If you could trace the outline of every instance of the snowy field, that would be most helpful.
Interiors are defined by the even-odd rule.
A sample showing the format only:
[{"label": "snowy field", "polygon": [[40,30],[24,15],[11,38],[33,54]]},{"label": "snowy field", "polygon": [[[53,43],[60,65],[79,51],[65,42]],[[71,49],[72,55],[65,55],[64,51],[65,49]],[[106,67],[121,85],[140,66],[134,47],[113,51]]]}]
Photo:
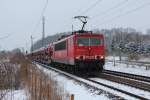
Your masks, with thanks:
[{"label": "snowy field", "polygon": [[[149,57],[145,58],[147,57],[142,57],[140,58],[136,61],[141,62],[150,62],[150,58]],[[114,56],[116,57],[111,56],[107,56],[106,59],[109,60],[114,60],[115,57],[115,60],[119,60],[119,56]],[[126,57],[121,57],[122,60],[128,60],[128,58]],[[135,61],[134,59],[133,61]]]},{"label": "snowy field", "polygon": [[[129,65],[122,63],[120,63],[116,62],[114,67],[114,62],[106,62],[104,67],[105,69],[115,71],[129,73],[138,75],[149,76],[150,78],[150,69],[148,70],[146,70],[145,66],[131,65],[129,63]],[[112,60],[114,58],[112,57],[108,57],[109,60]],[[117,58],[116,56],[115,60],[119,60],[118,56]]]}]

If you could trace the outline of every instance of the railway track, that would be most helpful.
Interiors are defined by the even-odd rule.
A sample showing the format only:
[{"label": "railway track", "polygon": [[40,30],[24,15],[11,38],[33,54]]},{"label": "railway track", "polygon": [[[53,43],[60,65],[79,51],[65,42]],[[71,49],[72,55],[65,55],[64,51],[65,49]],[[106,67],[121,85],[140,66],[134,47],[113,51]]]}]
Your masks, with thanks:
[{"label": "railway track", "polygon": [[142,89],[142,90],[150,92],[150,77],[143,76],[131,74],[119,72],[111,71],[107,70],[103,70],[105,71],[101,74],[97,76],[100,78],[101,78],[111,81],[122,84],[134,87],[138,89]]},{"label": "railway track", "polygon": [[[133,97],[137,99],[143,100],[147,100],[149,99],[144,97],[128,92],[121,89],[119,89],[115,87],[105,84],[104,84],[100,82],[95,81],[88,78],[79,77],[69,73],[67,73],[58,69],[56,69],[44,64],[38,63],[39,64],[44,67],[48,69],[52,70],[59,73],[72,79],[85,85],[94,89],[95,90],[102,91],[100,92],[104,91],[102,92],[110,96],[108,96],[108,97],[119,100],[120,100],[124,99],[120,96],[117,96],[111,93],[109,93],[105,91],[98,87],[98,86],[102,86],[115,91],[119,92],[128,96],[132,98]],[[36,63],[38,62],[33,62]]]},{"label": "railway track", "polygon": [[96,77],[99,78],[111,81],[117,83],[126,85],[132,87],[143,90],[149,92],[150,92],[150,84],[143,82],[131,79],[118,76],[115,76],[110,74],[106,74],[102,73],[103,74],[100,74]]},{"label": "railway track", "polygon": [[103,73],[108,74],[109,74],[122,77],[133,79],[139,81],[150,83],[150,77],[138,75],[126,73],[114,71],[108,70],[104,70]]}]

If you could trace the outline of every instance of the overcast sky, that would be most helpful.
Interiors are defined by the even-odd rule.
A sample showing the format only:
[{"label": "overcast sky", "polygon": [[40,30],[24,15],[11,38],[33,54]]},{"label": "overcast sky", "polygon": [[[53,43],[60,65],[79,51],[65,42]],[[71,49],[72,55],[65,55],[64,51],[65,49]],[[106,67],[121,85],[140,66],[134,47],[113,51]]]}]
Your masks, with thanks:
[{"label": "overcast sky", "polygon": [[[88,22],[87,29],[98,29],[107,28],[109,29],[115,27],[131,27],[135,28],[139,31],[143,31],[150,27],[150,0],[95,0],[49,0],[46,11],[45,11],[44,15],[46,18],[46,36],[56,34],[54,33],[62,32],[71,31],[71,25],[74,24],[74,28],[76,29],[80,28],[80,23],[78,23],[78,21],[73,19],[73,16],[80,15],[85,15],[89,16]],[[35,41],[41,38],[42,34],[42,28],[41,21],[39,22],[43,8],[47,1],[45,0],[0,0],[0,50],[11,50],[18,47],[20,48],[24,47],[24,48],[29,50],[30,46],[30,36],[33,35]]]}]

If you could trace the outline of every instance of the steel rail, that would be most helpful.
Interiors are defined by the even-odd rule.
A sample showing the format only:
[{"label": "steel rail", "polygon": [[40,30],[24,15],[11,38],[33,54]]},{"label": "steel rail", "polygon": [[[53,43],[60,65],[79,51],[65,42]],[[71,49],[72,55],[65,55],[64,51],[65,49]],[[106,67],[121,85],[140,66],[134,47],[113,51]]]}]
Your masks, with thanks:
[{"label": "steel rail", "polygon": [[115,75],[100,73],[102,74],[98,74],[97,77],[97,78],[101,78],[107,80],[117,83],[122,84],[133,87],[139,89],[149,92],[150,92],[150,84],[149,84],[142,82],[141,82],[131,79],[118,76],[113,76]]},{"label": "steel rail", "polygon": [[104,73],[117,76],[128,78],[133,79],[139,81],[141,81],[150,83],[150,77],[146,76],[138,75],[127,73],[115,71],[107,70],[103,70],[103,74]]},{"label": "steel rail", "polygon": [[107,85],[96,81],[89,79],[88,78],[89,81],[102,85],[112,89],[120,92],[128,95],[136,98],[142,100],[148,100],[148,98],[143,97],[129,92],[125,91],[121,89],[116,88],[112,86]]}]

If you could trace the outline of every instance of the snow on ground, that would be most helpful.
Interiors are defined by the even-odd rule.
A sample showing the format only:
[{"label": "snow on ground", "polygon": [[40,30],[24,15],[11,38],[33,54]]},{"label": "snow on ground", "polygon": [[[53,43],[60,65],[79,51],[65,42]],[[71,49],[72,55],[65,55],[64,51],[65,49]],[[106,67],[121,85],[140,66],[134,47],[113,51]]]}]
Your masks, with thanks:
[{"label": "snow on ground", "polygon": [[[106,59],[108,60],[112,60],[112,62],[115,58],[115,60],[119,60],[119,56],[114,56],[116,57],[112,56],[107,56]],[[122,60],[127,60],[127,57],[121,57]]]},{"label": "snow on ground", "polygon": [[92,78],[92,80],[93,80],[104,83],[105,84],[109,84],[110,85],[118,88],[126,91],[137,95],[142,96],[146,98],[150,98],[150,92],[145,91],[134,88],[129,86],[120,84],[113,82],[103,79],[97,78]]},{"label": "snow on ground", "polygon": [[[137,62],[150,62],[150,58],[148,57],[142,57],[138,59]],[[112,62],[115,58],[115,60],[119,60],[119,56],[114,56],[116,57],[112,56],[107,56],[106,59],[108,60],[112,60]],[[128,57],[123,57],[122,55],[121,59],[124,60],[128,60]],[[136,60],[132,60],[130,61],[134,61]]]},{"label": "snow on ground", "polygon": [[[82,85],[59,74],[53,71],[47,70],[47,69],[42,67],[38,65],[45,73],[50,74],[57,79],[58,83],[62,83],[60,85],[64,86],[64,87],[66,90],[68,92],[75,95],[75,100],[107,100],[109,99],[105,94],[97,95],[96,92],[90,92],[90,89],[87,88]],[[149,76],[150,78],[150,70],[146,70],[145,67],[136,65],[127,65],[123,63],[116,62],[115,67],[113,62],[106,62],[106,63],[104,67],[105,69],[110,70],[121,72],[129,73],[134,74],[146,76]],[[109,84],[113,86],[127,91],[131,91],[136,94],[140,95],[147,98],[150,98],[150,93],[148,92],[147,92],[127,86],[112,82],[102,79],[94,79],[94,80],[105,83],[105,84]],[[97,86],[99,87],[103,90],[107,91],[114,94],[119,95],[126,98],[127,99],[131,100],[135,100],[135,98],[126,97],[126,95],[124,95],[113,90],[106,88],[102,86]],[[112,60],[113,58],[114,57],[110,57],[109,60]],[[114,58],[117,60],[119,60],[119,57]],[[122,58],[125,59],[127,58]]]},{"label": "snow on ground", "polygon": [[[55,77],[55,78],[59,84],[59,85],[64,87],[66,90],[68,92],[75,95],[75,100],[110,100],[110,98],[108,98],[106,94],[101,94],[100,93],[100,96],[98,92],[100,91],[94,91],[91,89],[89,89],[83,85],[80,84],[80,83],[73,81],[75,80],[68,79],[68,78],[53,71],[48,70],[45,68],[44,68],[37,64],[38,67],[46,73],[47,74],[52,76],[50,77]],[[91,84],[94,86],[99,88],[103,90],[113,94],[116,95],[120,96],[128,100],[136,100],[135,98],[131,97],[119,92],[106,87],[95,84],[91,82],[85,81],[86,83]],[[92,91],[94,92],[91,92]]]},{"label": "snow on ground", "polygon": [[[138,75],[149,76],[150,78],[150,69],[148,70],[146,70],[144,66],[133,65],[129,65],[122,63],[116,62],[115,66],[114,67],[114,62],[108,62],[106,61],[104,68],[108,70],[116,71],[121,72],[129,73]],[[109,58],[108,56],[108,59],[112,59],[112,57]],[[114,58],[116,59],[119,57]]]},{"label": "snow on ground", "polygon": [[75,98],[75,100],[111,100],[104,94],[99,94],[101,95],[96,94],[96,90],[95,92],[90,92],[90,90],[83,85],[80,84],[76,82],[75,81],[63,76],[64,75],[61,75],[53,71],[47,70],[49,69],[44,68],[39,65],[36,65],[47,74],[52,77],[54,77],[54,79],[56,79],[59,85],[60,86],[64,87],[65,90],[70,94],[74,94]]},{"label": "snow on ground", "polygon": [[5,96],[2,100],[28,100],[28,96],[25,90],[10,90]]},{"label": "snow on ground", "polygon": [[104,69],[109,70],[121,72],[129,73],[138,75],[149,76],[150,78],[150,69],[148,70],[147,70],[143,67],[141,67],[136,65],[132,66],[134,65],[130,65],[126,66],[128,65],[121,63],[116,63],[114,67],[113,62],[106,62],[104,68]]}]

